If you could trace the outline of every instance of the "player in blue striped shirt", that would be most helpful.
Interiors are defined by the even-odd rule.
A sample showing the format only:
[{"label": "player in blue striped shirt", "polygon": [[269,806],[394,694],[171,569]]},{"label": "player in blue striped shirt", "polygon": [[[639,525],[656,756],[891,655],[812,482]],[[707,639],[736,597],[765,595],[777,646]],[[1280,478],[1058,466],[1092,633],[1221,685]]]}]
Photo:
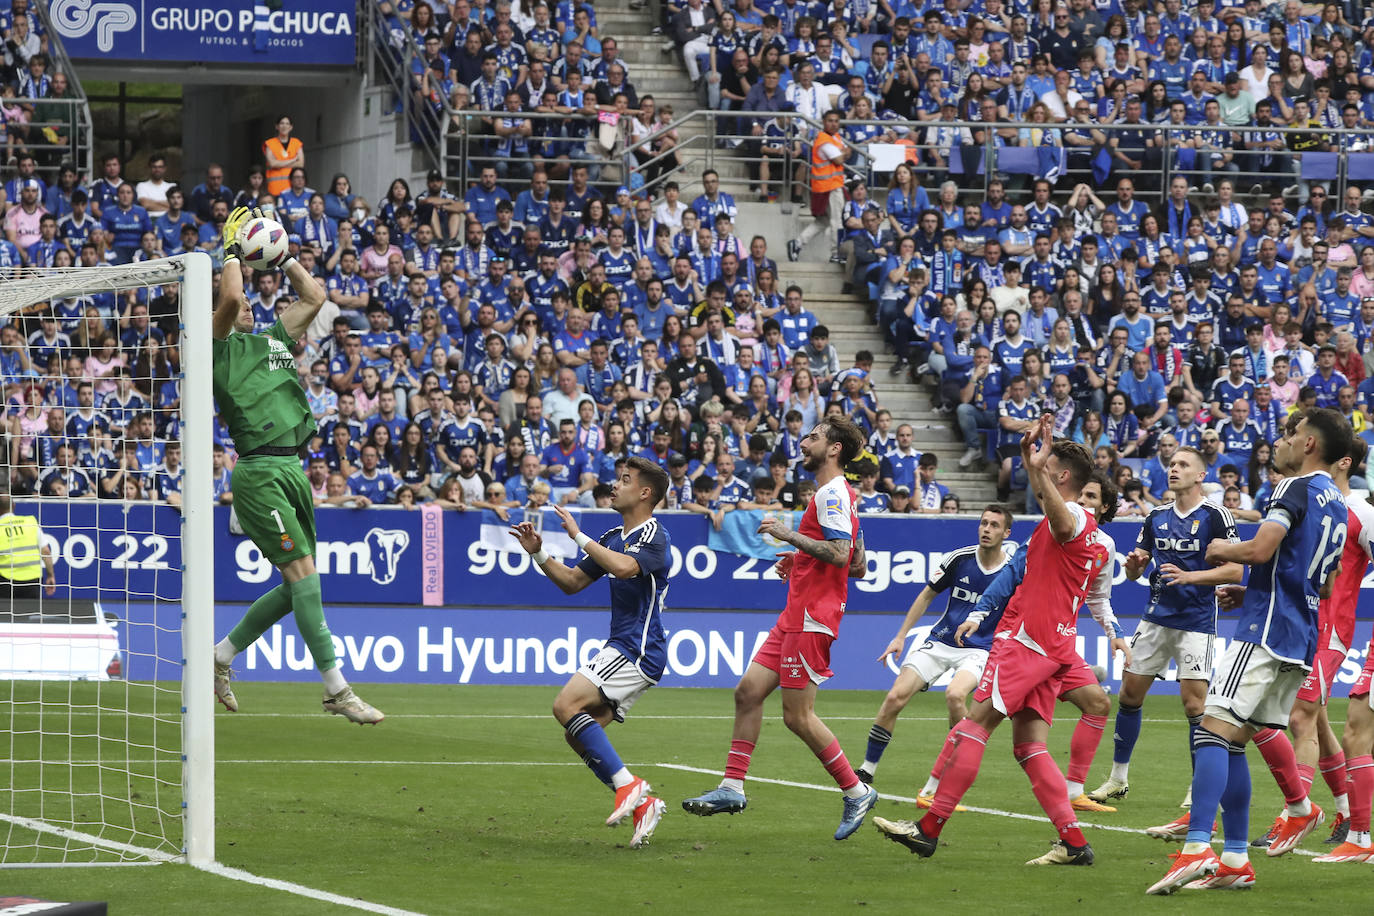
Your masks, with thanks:
[{"label": "player in blue striped shirt", "polygon": [[954,633],[976,605],[983,592],[1007,563],[1012,545],[1005,542],[1013,520],[1010,511],[999,505],[988,505],[979,520],[978,542],[945,555],[937,571],[913,602],[896,635],[879,658],[879,663],[899,655],[911,630],[941,592],[949,591],[946,612],[930,629],[926,640],[912,643],[871,728],[864,763],[855,771],[861,780],[871,784],[900,712],[916,693],[924,691],[948,672],[954,672],[945,692],[951,728],[966,715],[965,699],[978,683],[1000,615],[991,615],[973,636],[958,642]]},{"label": "player in blue striped shirt", "polygon": [[602,650],[570,678],[554,702],[554,715],[565,729],[565,739],[603,783],[615,791],[615,807],[606,824],[615,825],[633,812],[634,831],[630,845],[638,847],[651,835],[664,810],[664,803],[651,795],[651,786],[625,768],[603,728],[612,721],[623,722],[629,709],[648,688],[656,684],[666,669],[666,636],[662,623],[671,560],[668,535],[652,516],[653,509],[665,496],[669,483],[667,474],[654,463],[639,457],[630,457],[614,483],[611,507],[620,513],[623,522],[596,541],[581,532],[572,516],[561,507],[555,507],[564,528],[586,554],[576,566],[569,567],[545,553],[539,531],[529,520],[513,526],[512,533],[556,586],[569,595],[580,591],[605,575],[611,575],[611,634]]},{"label": "player in blue striped shirt", "polygon": [[[1207,547],[1206,560],[1211,564],[1238,563],[1250,566],[1249,587],[1231,586],[1228,595],[1241,594],[1236,633],[1207,698],[1205,715],[1194,739],[1193,801],[1186,843],[1165,875],[1147,890],[1152,894],[1168,894],[1186,885],[1217,888],[1253,887],[1256,875],[1248,860],[1248,822],[1251,793],[1245,746],[1263,727],[1284,729],[1317,644],[1319,599],[1328,594],[1346,538],[1348,512],[1343,495],[1331,478],[1330,467],[1349,452],[1352,435],[1350,424],[1334,410],[1315,408],[1295,413],[1274,449],[1274,465],[1291,476],[1276,486],[1263,521],[1252,540],[1232,543],[1218,538]],[[1305,797],[1288,805],[1287,816],[1266,851],[1271,858],[1288,852],[1325,819],[1322,810]],[[1217,809],[1222,808],[1224,847],[1220,860],[1210,846]]]},{"label": "player in blue striped shirt", "polygon": [[1126,576],[1137,581],[1152,561],[1155,565],[1149,576],[1150,599],[1143,618],[1131,640],[1132,656],[1126,667],[1114,731],[1115,750],[1110,778],[1089,796],[1098,803],[1127,796],[1129,762],[1140,731],[1142,702],[1156,678],[1163,678],[1171,662],[1177,663],[1180,694],[1192,733],[1201,722],[1212,668],[1216,621],[1215,586],[1240,582],[1244,572],[1236,562],[1213,567],[1204,560],[1205,547],[1215,538],[1236,541],[1235,521],[1227,510],[1205,501],[1201,488],[1208,469],[1196,448],[1179,447],[1168,462],[1168,484],[1176,499],[1151,510],[1141,528],[1135,546],[1125,560]]}]

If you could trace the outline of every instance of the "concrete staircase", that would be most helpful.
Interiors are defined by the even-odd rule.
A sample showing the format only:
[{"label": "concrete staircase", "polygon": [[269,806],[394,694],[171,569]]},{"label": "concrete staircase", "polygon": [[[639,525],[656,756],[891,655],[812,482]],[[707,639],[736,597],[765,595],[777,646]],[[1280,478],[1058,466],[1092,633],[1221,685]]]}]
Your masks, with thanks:
[{"label": "concrete staircase", "polygon": [[[875,355],[874,380],[880,405],[892,411],[895,424],[912,423],[918,449],[937,453],[941,464],[937,478],[960,497],[962,510],[976,512],[996,497],[995,469],[959,471],[957,462],[964,449],[951,418],[931,409],[929,388],[912,384],[904,375],[894,378],[887,373],[895,358],[885,351],[883,338],[869,318],[865,295],[843,294],[843,268],[828,262],[829,244],[823,237],[814,238],[797,264],[786,261],[786,241],[797,237],[811,217],[805,205],[793,205],[791,214],[783,214],[781,205],[756,202],[748,187],[748,169],[727,150],[709,149],[705,139],[710,131],[705,117],[695,116],[680,127],[685,164],[677,179],[688,202],[700,193],[699,173],[708,166],[720,172],[722,189],[735,195],[739,208],[738,234],[747,239],[758,233],[768,239],[770,255],[780,264],[781,286],[795,284],[804,289],[807,305],[829,329],[843,368],[851,365],[856,352],[867,349]],[[689,83],[679,53],[661,51],[665,37],[649,34],[657,21],[649,10],[634,11],[622,7],[597,10],[600,35],[616,38],[638,94],[652,94],[659,105],[672,104],[677,118],[703,107]]]}]

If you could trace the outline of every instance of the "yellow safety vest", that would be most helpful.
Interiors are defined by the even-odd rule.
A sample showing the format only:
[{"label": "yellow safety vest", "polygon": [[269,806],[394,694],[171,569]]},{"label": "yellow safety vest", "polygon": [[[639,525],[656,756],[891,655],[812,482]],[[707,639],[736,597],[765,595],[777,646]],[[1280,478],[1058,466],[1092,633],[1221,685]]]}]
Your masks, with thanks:
[{"label": "yellow safety vest", "polygon": [[0,516],[0,578],[22,583],[36,582],[41,578],[42,564],[40,549],[40,530],[36,519],[31,516],[23,516],[10,513]]}]

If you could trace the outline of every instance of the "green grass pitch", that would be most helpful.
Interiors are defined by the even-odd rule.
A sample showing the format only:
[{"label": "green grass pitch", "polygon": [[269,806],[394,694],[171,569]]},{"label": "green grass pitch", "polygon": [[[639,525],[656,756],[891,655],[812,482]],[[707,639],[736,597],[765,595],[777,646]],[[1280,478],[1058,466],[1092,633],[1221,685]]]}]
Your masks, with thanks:
[{"label": "green grass pitch", "polygon": [[[217,720],[217,851],[220,862],[257,874],[407,910],[435,914],[496,912],[601,913],[610,908],[672,913],[739,912],[804,914],[868,905],[870,912],[1007,913],[1271,913],[1360,911],[1367,906],[1372,870],[1365,866],[1313,864],[1309,856],[1255,857],[1258,887],[1243,893],[1185,891],[1171,898],[1146,898],[1144,889],[1164,872],[1172,845],[1134,834],[1088,828],[1098,861],[1094,868],[1029,869],[1021,863],[1047,850],[1055,835],[1045,822],[981,813],[956,814],[934,859],[920,860],[867,825],[843,844],[831,839],[842,805],[834,790],[751,781],[747,812],[702,819],[682,812],[680,801],[715,785],[718,777],[663,765],[719,770],[728,746],[732,701],[728,691],[659,688],[644,696],[627,724],[609,730],[624,759],[668,802],[668,812],[647,849],[628,849],[629,827],[605,828],[611,796],[568,750],[549,711],[555,688],[359,686],[359,692],[390,714],[382,727],[361,728],[319,713],[317,686],[239,683],[240,715],[219,712]],[[308,914],[345,911],[340,907],[171,865],[141,868],[0,870],[0,890],[62,900],[107,899],[114,914]],[[1117,814],[1088,816],[1089,824],[1139,829],[1174,819],[1187,784],[1186,726],[1176,697],[1152,698],[1132,771],[1132,792]],[[908,707],[877,776],[880,792],[914,796],[946,731],[942,695],[926,693]],[[970,805],[1039,816],[1028,782],[1011,758],[1009,728],[994,734],[980,777],[966,799]],[[830,781],[817,761],[784,726],[774,697],[750,775],[823,787]],[[866,692],[822,691],[817,707],[856,764],[881,695]],[[1252,834],[1266,826],[1282,802],[1267,770],[1252,751]],[[1062,767],[1077,711],[1060,706],[1064,718],[1051,734],[1051,748]],[[1111,756],[1110,731],[1095,760],[1089,788],[1105,775]],[[884,799],[875,812],[890,818],[913,816],[914,806]],[[1323,851],[1324,826],[1303,845],[1310,853]],[[1318,781],[1313,800],[1329,808],[1327,787]],[[1336,701],[1331,713],[1343,720],[1345,702]]]}]

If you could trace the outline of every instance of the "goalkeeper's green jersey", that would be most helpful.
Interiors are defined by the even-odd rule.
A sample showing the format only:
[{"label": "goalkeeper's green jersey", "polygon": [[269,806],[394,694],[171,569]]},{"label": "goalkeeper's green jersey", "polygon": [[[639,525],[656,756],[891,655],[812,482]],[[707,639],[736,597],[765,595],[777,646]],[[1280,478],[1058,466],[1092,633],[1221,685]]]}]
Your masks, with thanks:
[{"label": "goalkeeper's green jersey", "polygon": [[304,391],[299,381],[295,361],[290,349],[294,343],[279,319],[266,333],[256,334],[233,331],[225,340],[213,340],[213,390],[219,409],[240,456],[264,445],[295,447],[306,441],[315,430],[315,422]]}]

